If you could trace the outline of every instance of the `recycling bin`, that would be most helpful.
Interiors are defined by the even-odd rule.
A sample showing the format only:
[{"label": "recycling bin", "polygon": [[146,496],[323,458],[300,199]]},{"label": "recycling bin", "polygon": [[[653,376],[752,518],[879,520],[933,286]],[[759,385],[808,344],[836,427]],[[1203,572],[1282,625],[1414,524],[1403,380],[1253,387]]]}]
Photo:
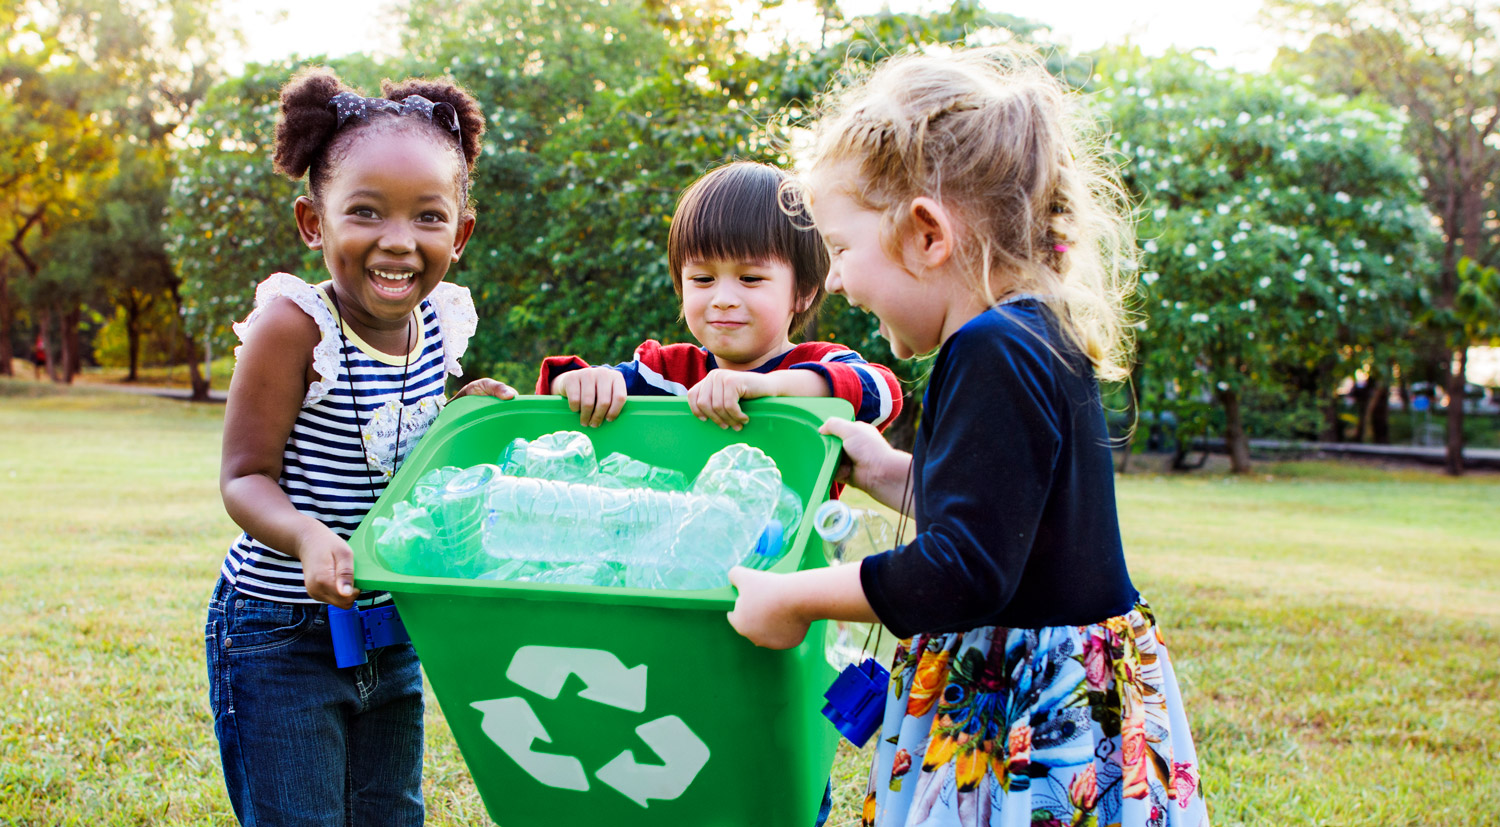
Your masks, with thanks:
[{"label": "recycling bin", "polygon": [[[409,457],[351,540],[358,587],[390,590],[489,815],[501,827],[568,827],[574,825],[721,827],[809,826],[817,815],[839,734],[821,713],[822,694],[835,676],[822,654],[823,623],[816,623],[800,647],[784,651],[762,650],[736,633],[725,618],[735,601],[732,588],[670,591],[411,576],[389,571],[374,552],[371,523],[408,497],[417,479],[432,468],[493,462],[515,437],[531,439],[559,430],[580,430],[577,416],[560,397],[520,397],[512,401],[467,396],[450,403]],[[682,398],[631,398],[618,420],[587,431],[600,457],[616,451],[693,477],[713,452],[738,441],[754,445],[775,460],[786,484],[803,497],[805,514],[776,573],[825,564],[810,515],[827,497],[839,457],[839,441],[816,432],[826,417],[852,415],[849,404],[837,399],[756,399],[744,405],[751,421],[738,433],[695,418]]]}]

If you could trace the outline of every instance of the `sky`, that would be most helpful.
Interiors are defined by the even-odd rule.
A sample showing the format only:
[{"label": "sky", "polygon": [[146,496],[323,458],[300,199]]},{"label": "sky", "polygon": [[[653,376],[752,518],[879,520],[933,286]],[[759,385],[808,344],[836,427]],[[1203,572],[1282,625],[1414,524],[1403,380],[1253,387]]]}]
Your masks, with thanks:
[{"label": "sky", "polygon": [[[990,8],[1049,24],[1060,43],[1078,52],[1128,38],[1152,55],[1170,48],[1213,48],[1212,64],[1244,70],[1259,70],[1268,67],[1276,49],[1276,38],[1255,23],[1261,0],[1053,0],[1046,4],[1019,4],[990,0]],[[391,0],[327,0],[292,2],[285,0],[231,0],[225,5],[239,17],[249,43],[241,54],[230,56],[231,66],[250,60],[270,60],[293,54],[328,54],[335,57],[355,51],[388,52],[395,47],[397,35],[390,23]],[[843,0],[842,7],[848,16],[872,13],[888,3],[895,11],[919,11],[934,7],[934,0]],[[816,21],[806,0],[789,0],[784,13],[788,27],[816,32]]]}]

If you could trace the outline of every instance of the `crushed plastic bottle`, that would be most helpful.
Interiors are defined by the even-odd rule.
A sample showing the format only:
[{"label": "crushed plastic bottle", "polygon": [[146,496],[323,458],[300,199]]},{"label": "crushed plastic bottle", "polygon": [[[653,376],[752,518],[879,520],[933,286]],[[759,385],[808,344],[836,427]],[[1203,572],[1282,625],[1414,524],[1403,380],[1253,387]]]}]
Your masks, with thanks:
[{"label": "crushed plastic bottle", "polygon": [[[889,550],[895,546],[894,532],[889,522],[878,512],[864,509],[855,509],[838,500],[824,502],[814,514],[814,528],[825,543],[825,559],[832,565],[857,563],[865,557]],[[859,664],[875,653],[871,645],[876,641],[877,624],[829,620],[825,637],[825,654],[830,665],[842,672],[847,666]]]},{"label": "crushed plastic bottle", "polygon": [[442,555],[441,573],[445,576],[474,578],[496,567],[496,561],[484,551],[482,529],[486,512],[486,499],[490,484],[501,476],[499,466],[482,464],[464,470],[450,479],[440,491],[431,495],[427,509],[436,528],[434,536],[436,551]]},{"label": "crushed plastic bottle", "polygon": [[412,575],[431,575],[439,573],[432,565],[441,562],[439,555],[430,554],[430,544],[438,531],[426,509],[407,502],[396,502],[393,508],[392,517],[377,517],[372,524],[375,531],[375,550],[383,566],[396,573]]},{"label": "crushed plastic bottle", "polygon": [[577,431],[557,431],[529,441],[521,437],[513,440],[500,457],[501,473],[510,476],[520,476],[564,482],[589,482],[600,471],[592,442],[587,435]]},{"label": "crushed plastic bottle", "polygon": [[659,491],[687,491],[689,484],[685,475],[675,470],[651,465],[619,452],[613,452],[599,463],[596,483],[602,486],[614,488],[646,488]]},{"label": "crushed plastic bottle", "polygon": [[744,444],[730,445],[711,456],[690,486],[681,471],[651,465],[617,452],[596,463],[591,440],[580,432],[565,430],[531,440],[514,439],[495,465],[436,468],[419,479],[409,503],[399,503],[391,518],[377,519],[376,549],[395,571],[425,575],[635,588],[702,589],[726,586],[728,569],[738,564],[767,569],[781,558],[802,517],[802,500],[782,482],[779,470],[764,452]]}]

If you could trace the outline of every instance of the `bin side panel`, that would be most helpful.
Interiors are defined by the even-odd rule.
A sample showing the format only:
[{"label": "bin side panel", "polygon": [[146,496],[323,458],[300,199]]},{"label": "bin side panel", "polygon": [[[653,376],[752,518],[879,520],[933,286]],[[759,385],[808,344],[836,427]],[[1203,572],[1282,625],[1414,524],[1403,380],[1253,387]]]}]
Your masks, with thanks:
[{"label": "bin side panel", "polygon": [[[437,698],[493,821],[505,827],[567,827],[574,824],[649,825],[674,824],[726,827],[813,822],[833,758],[838,735],[820,714],[821,693],[832,678],[813,633],[801,647],[783,652],[759,649],[735,633],[721,612],[490,599],[458,596],[397,594],[395,600],[412,633]],[[707,760],[676,798],[633,800],[640,788],[623,782],[624,792],[601,780],[601,771],[629,749],[628,764],[666,766],[681,777],[696,760],[674,743],[675,754],[660,757],[637,735],[637,727],[675,715],[708,750]],[[569,676],[552,698],[521,684],[538,682],[531,675],[509,675],[522,647],[547,647],[549,653],[564,652],[554,663],[604,660],[586,652],[607,651],[626,669],[646,665],[644,708],[639,712],[586,697],[597,685],[618,696],[625,680],[617,673]],[[588,789],[577,789],[576,775],[555,772],[558,759],[542,759],[539,780],[491,736],[497,730],[512,753],[520,749],[574,758]],[[485,721],[499,707],[506,712],[503,721]],[[538,723],[550,741],[534,739]],[[533,720],[512,699],[522,699]],[[503,699],[501,707],[483,703]]]}]

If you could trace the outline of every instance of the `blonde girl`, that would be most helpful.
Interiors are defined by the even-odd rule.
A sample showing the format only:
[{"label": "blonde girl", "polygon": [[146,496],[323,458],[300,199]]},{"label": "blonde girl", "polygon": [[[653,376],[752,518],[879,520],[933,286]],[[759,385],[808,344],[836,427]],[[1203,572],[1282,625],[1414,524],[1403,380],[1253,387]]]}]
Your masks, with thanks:
[{"label": "blonde girl", "polygon": [[865,825],[1199,825],[1207,821],[1197,761],[1167,650],[1152,613],[1130,582],[1118,528],[1111,456],[1097,379],[1123,376],[1128,347],[1123,307],[1132,237],[1118,186],[1098,158],[1076,95],[1062,88],[1031,54],[1009,50],[895,58],[830,98],[818,124],[804,195],[833,260],[825,286],[879,318],[881,331],[901,358],[936,352],[913,453],[893,450],[870,426],[835,419],[824,430],[843,439],[852,484],[916,518],[913,541],[852,566],[781,575],[737,569],[730,576],[740,595],[729,620],[742,635],[765,647],[797,645],[816,618],[882,622],[905,641],[898,651],[863,811]]}]

